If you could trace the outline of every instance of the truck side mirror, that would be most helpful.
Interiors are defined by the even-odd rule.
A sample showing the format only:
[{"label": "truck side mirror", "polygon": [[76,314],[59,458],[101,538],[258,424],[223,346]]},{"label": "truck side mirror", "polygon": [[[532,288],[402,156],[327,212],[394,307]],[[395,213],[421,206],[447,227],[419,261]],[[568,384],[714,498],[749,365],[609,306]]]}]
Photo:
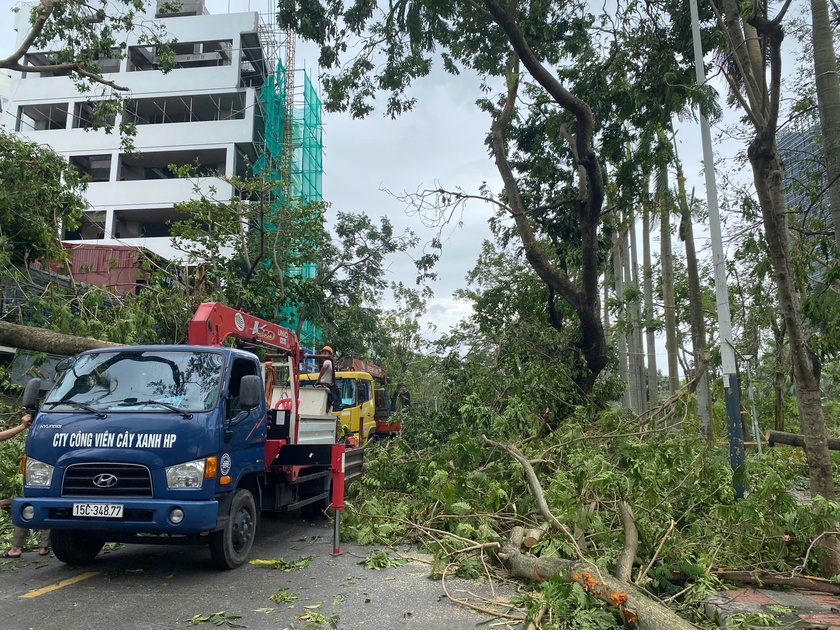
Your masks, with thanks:
[{"label": "truck side mirror", "polygon": [[37,410],[40,396],[40,388],[41,378],[32,378],[26,384],[23,395],[23,406],[28,410],[32,411]]},{"label": "truck side mirror", "polygon": [[66,371],[72,368],[76,361],[76,356],[69,356],[71,357],[66,357],[57,362],[55,366],[55,371],[59,373]]},{"label": "truck side mirror", "polygon": [[247,375],[242,377],[240,382],[239,403],[242,408],[251,409],[258,406],[262,398],[262,381],[260,377],[256,375]]}]

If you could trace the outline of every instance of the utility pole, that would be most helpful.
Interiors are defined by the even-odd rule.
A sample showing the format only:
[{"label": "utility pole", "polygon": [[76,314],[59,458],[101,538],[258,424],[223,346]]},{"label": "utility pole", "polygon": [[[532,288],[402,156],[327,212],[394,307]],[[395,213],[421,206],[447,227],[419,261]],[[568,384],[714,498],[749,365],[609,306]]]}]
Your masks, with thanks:
[{"label": "utility pole", "polygon": [[[736,368],[735,350],[732,336],[725,263],[716,188],[715,171],[709,122],[705,115],[699,111],[710,231],[713,259],[716,301],[722,362],[722,374],[729,441],[730,465],[734,473],[742,464],[745,459],[738,379]],[[700,33],[699,16],[696,0],[690,0],[697,86],[702,86],[706,81]],[[743,484],[736,480],[733,484],[737,498],[743,498],[744,494]]]}]

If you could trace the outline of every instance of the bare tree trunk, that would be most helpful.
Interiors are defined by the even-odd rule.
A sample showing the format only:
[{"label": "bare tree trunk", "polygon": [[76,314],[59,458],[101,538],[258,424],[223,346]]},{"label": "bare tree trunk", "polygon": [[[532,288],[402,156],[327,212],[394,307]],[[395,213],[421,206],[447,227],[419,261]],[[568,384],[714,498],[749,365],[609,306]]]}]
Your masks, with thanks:
[{"label": "bare tree trunk", "polygon": [[629,361],[629,368],[635,372],[636,391],[636,398],[638,402],[637,413],[642,414],[648,409],[645,382],[645,360],[641,316],[641,298],[638,262],[638,244],[635,225],[636,216],[630,216],[629,237],[630,244],[629,251],[631,281],[634,291],[634,298],[630,305],[632,318],[632,345],[634,350],[630,352]]},{"label": "bare tree trunk", "polygon": [[653,300],[653,275],[651,259],[650,237],[651,233],[650,211],[648,203],[643,203],[643,278],[645,307],[643,316],[645,323],[648,364],[648,390],[649,408],[656,408],[659,402],[658,389],[658,378],[655,342],[655,332],[652,324],[655,312]]},{"label": "bare tree trunk", "polygon": [[32,326],[24,326],[6,322],[0,322],[0,344],[32,351],[69,356],[86,350],[121,345],[120,344],[84,337],[79,337]]},{"label": "bare tree trunk", "polygon": [[[820,396],[820,361],[807,345],[798,294],[790,261],[789,240],[782,184],[782,168],[775,141],[775,133],[757,135],[749,147],[748,154],[753,170],[755,186],[764,219],[765,233],[779,295],[779,300],[788,333],[790,351],[797,391],[797,399],[801,428],[805,440],[811,492],[832,500],[836,497],[828,446],[828,439]],[[819,542],[824,553],[820,555],[820,566],[824,577],[840,573],[840,550],[835,536],[826,536]]]},{"label": "bare tree trunk", "polygon": [[840,80],[837,73],[837,59],[835,54],[832,27],[826,0],[811,0],[813,56],[817,97],[823,143],[823,156],[825,161],[828,183],[829,203],[834,231],[835,244],[840,252]]},{"label": "bare tree trunk", "polygon": [[[759,13],[760,3],[755,3],[749,16],[744,13],[738,0],[721,0],[722,15],[733,64],[723,71],[732,90],[753,128],[754,136],[748,147],[748,158],[752,167],[754,184],[764,223],[764,231],[779,297],[780,309],[786,326],[797,394],[800,425],[804,437],[811,492],[832,500],[836,496],[824,416],[820,398],[820,361],[807,345],[790,251],[786,209],[784,201],[782,181],[782,166],[776,142],[782,78],[782,57],[781,50],[784,34],[781,23],[790,4],[784,4],[772,21]],[[820,570],[825,578],[840,574],[840,546],[835,535],[824,535],[818,541]],[[817,534],[837,529],[835,522],[818,527]],[[837,68],[833,66],[826,71],[835,72]],[[731,73],[737,67],[737,77]]]},{"label": "bare tree trunk", "polygon": [[[515,52],[511,57],[508,68],[511,76],[516,78],[508,82],[507,98],[501,111],[491,125],[492,148],[496,165],[504,184],[511,213],[523,246],[525,257],[537,275],[574,309],[580,322],[580,351],[586,366],[574,379],[582,395],[591,393],[598,375],[609,363],[609,354],[601,318],[599,285],[600,273],[598,254],[599,242],[598,238],[604,197],[604,185],[601,165],[592,145],[594,117],[588,104],[571,94],[549,70],[536,58],[512,15],[497,2],[485,2],[486,10],[504,32]],[[542,248],[530,222],[515,173],[508,160],[504,133],[513,116],[519,85],[519,59],[535,81],[545,88],[557,104],[576,118],[575,135],[567,137],[578,168],[578,189],[581,195],[575,211],[581,233],[579,241],[580,270],[573,281],[565,271],[554,264]]]},{"label": "bare tree trunk", "polygon": [[[681,164],[677,159],[677,177],[679,189],[679,204],[681,219],[679,227],[679,235],[685,246],[689,294],[689,305],[692,347],[694,358],[693,364],[696,370],[708,351],[706,340],[705,321],[697,258],[694,239],[691,212],[687,199]],[[713,440],[713,430],[711,414],[711,396],[708,377],[708,370],[703,370],[697,384],[696,395],[700,420],[699,427],[700,437],[707,440]]]},{"label": "bare tree trunk", "polygon": [[[625,388],[621,398],[622,407],[626,409],[631,408],[631,390],[628,384],[629,380],[628,353],[626,334],[619,330],[617,335],[618,367],[619,379],[625,384]],[[625,311],[625,319],[626,317],[626,310],[623,298],[624,283],[622,270],[623,252],[623,233],[619,232],[613,246],[613,271],[615,292],[617,303],[620,304]]]},{"label": "bare tree trunk", "polygon": [[603,293],[603,327],[606,340],[609,342],[611,335],[611,327],[608,304],[609,300],[609,291],[610,287],[609,276],[609,272],[604,272]]},{"label": "bare tree trunk", "polygon": [[658,179],[657,193],[660,211],[660,243],[661,247],[660,253],[663,293],[663,306],[665,326],[669,385],[669,392],[672,396],[679,388],[678,348],[676,328],[676,309],[675,305],[670,216],[671,212],[671,206],[669,198],[667,170],[663,167],[659,172]]},{"label": "bare tree trunk", "polygon": [[774,333],[775,351],[774,380],[773,378],[774,404],[774,428],[778,431],[784,431],[784,422],[785,420],[783,398],[783,389],[787,371],[785,368],[785,361],[784,342],[786,329],[784,319],[779,325],[774,313],[770,318],[771,327]]},{"label": "bare tree trunk", "polygon": [[636,333],[639,329],[639,321],[638,300],[632,290],[634,286],[632,257],[633,253],[633,241],[632,216],[625,216],[626,227],[623,233],[622,264],[625,289],[625,327],[627,344],[628,374],[629,408],[639,416],[644,410],[644,398],[641,394],[642,373],[639,369],[638,359],[641,355],[642,351],[640,340]]}]

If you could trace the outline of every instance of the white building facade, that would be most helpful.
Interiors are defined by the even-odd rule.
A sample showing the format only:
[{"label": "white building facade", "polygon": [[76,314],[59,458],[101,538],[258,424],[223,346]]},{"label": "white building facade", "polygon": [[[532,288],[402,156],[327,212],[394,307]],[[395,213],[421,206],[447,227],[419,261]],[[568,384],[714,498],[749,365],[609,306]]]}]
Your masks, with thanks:
[{"label": "white building facade", "polygon": [[[48,76],[37,73],[13,73],[6,115],[7,127],[33,142],[48,145],[90,176],[87,198],[91,206],[80,229],[62,234],[64,241],[102,245],[125,245],[143,247],[171,260],[182,256],[172,247],[168,222],[184,218],[173,208],[176,203],[195,197],[194,184],[207,193],[215,186],[217,198],[229,197],[230,189],[215,176],[245,175],[261,153],[265,126],[259,101],[259,89],[273,69],[271,31],[262,25],[259,12],[208,15],[203,0],[186,0],[177,16],[157,16],[153,6],[146,19],[164,23],[168,40],[175,40],[176,69],[164,75],[157,68],[156,49],[139,43],[136,35],[129,35],[126,59],[100,60],[106,78],[131,90],[121,114],[113,121],[118,129],[121,122],[136,124],[135,155],[122,150],[118,132],[91,131],[91,96],[79,93],[68,76]],[[201,176],[197,179],[177,179],[169,167],[173,165],[200,165]],[[28,31],[28,11],[19,11],[15,22],[19,45]],[[32,51],[25,58],[26,66],[49,64],[49,51]]]}]

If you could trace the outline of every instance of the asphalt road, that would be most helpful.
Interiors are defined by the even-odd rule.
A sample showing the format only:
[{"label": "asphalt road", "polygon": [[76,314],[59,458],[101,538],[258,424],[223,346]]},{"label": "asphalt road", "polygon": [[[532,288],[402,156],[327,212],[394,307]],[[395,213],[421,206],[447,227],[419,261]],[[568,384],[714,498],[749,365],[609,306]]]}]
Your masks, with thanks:
[{"label": "asphalt road", "polygon": [[[262,519],[251,559],[295,561],[311,555],[308,566],[287,572],[250,563],[230,572],[212,568],[206,547],[127,545],[103,551],[92,565],[72,568],[51,557],[43,558],[30,551],[20,560],[0,560],[0,629],[5,630],[122,630],[160,628],[219,628],[209,620],[191,625],[192,618],[224,611],[232,623],[249,629],[296,630],[338,628],[449,630],[493,623],[493,618],[453,602],[445,596],[441,582],[429,579],[428,559],[409,548],[387,551],[391,558],[412,557],[410,564],[374,570],[360,565],[374,548],[342,543],[341,555],[332,556],[332,525],[329,521],[306,522],[293,515]],[[494,596],[504,600],[512,591],[504,585],[447,579],[446,590],[456,599],[467,599],[484,608]],[[298,599],[277,603],[269,598],[283,591]]]}]

